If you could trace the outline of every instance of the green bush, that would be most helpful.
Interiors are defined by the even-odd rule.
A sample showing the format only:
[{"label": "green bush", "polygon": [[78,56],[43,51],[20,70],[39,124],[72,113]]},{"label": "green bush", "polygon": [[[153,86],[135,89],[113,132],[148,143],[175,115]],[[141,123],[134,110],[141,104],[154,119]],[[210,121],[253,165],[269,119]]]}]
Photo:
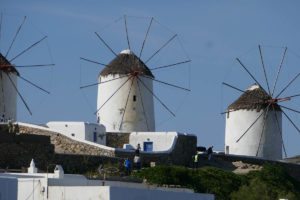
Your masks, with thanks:
[{"label": "green bush", "polygon": [[193,188],[195,192],[207,193],[211,193],[216,195],[217,199],[229,199],[231,193],[234,191],[238,190],[241,185],[243,181],[243,177],[230,172],[215,168],[211,167],[205,167],[193,172],[193,183],[190,188]]},{"label": "green bush", "polygon": [[296,199],[300,199],[300,188],[299,183],[289,176],[283,167],[275,165],[265,165],[261,171],[253,171],[246,175],[237,175],[231,172],[212,167],[206,167],[195,170],[187,168],[174,166],[156,166],[158,167],[144,169],[138,172],[134,173],[134,176],[145,179],[151,184],[164,185],[173,185],[185,187],[192,189],[196,192],[203,193],[210,193],[215,195],[217,199],[225,199],[223,200],[232,199],[236,200],[243,199],[255,199],[277,199],[281,198]]},{"label": "green bush", "polygon": [[231,194],[232,199],[237,200],[241,199],[250,200],[263,199],[270,200],[283,198],[291,200],[296,199],[300,199],[300,195],[299,190],[300,192],[299,182],[295,181],[292,177],[289,176],[283,167],[275,165],[266,164],[261,171],[249,173],[247,176],[248,178],[248,183],[241,186],[239,190]]},{"label": "green bush", "polygon": [[187,168],[181,167],[161,166],[156,167],[144,169],[139,172],[135,173],[135,176],[146,179],[148,183],[152,184],[165,185],[175,185],[189,188],[194,189],[195,192],[210,193],[215,194],[218,199],[229,199],[226,197],[229,197],[231,192],[239,189],[239,187],[242,181],[241,177],[231,172],[223,171],[223,170],[211,167],[203,168],[196,170],[192,170]]},{"label": "green bush", "polygon": [[190,180],[189,170],[186,168],[180,167],[162,166],[158,166],[154,168],[147,168],[135,173],[134,175],[140,178],[146,179],[148,183],[152,184],[165,185],[177,185],[186,186],[190,183],[191,179]]}]

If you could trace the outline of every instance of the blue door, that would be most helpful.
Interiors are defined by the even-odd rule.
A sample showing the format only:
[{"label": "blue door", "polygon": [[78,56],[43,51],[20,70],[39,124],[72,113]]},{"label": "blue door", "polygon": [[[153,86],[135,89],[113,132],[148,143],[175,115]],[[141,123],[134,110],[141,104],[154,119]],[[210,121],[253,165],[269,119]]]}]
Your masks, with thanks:
[{"label": "blue door", "polygon": [[144,146],[144,151],[148,152],[152,152],[153,150],[153,142],[144,142],[143,148]]}]

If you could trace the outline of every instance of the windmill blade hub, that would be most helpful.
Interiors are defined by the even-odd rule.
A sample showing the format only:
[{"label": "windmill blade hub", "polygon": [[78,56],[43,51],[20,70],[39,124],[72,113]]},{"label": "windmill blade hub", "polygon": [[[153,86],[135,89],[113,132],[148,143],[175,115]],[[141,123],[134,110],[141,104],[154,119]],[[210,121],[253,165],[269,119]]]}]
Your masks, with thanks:
[{"label": "windmill blade hub", "polygon": [[8,73],[13,73],[19,76],[19,72],[18,71],[14,66],[14,65],[11,64],[6,57],[4,57],[0,52],[0,71]]}]

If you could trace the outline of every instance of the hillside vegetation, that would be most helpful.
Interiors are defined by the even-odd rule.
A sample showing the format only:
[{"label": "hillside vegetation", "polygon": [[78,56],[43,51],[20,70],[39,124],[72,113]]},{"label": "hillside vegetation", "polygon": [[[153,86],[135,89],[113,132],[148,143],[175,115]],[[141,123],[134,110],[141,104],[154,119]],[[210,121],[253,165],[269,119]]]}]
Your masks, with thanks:
[{"label": "hillside vegetation", "polygon": [[174,187],[184,187],[192,189],[196,192],[203,193],[210,193],[215,194],[217,200],[223,199],[244,200],[257,200],[255,199],[264,200],[270,200],[283,198],[291,200],[295,199],[300,199],[300,183],[288,175],[282,166],[268,164],[263,166],[262,171],[252,171],[245,175],[238,175],[229,171],[224,171],[224,170],[212,167],[203,167],[195,170],[188,168],[173,166],[159,166],[152,168],[147,168],[135,173],[134,176],[145,179],[150,184],[155,184],[159,186],[166,185]]}]

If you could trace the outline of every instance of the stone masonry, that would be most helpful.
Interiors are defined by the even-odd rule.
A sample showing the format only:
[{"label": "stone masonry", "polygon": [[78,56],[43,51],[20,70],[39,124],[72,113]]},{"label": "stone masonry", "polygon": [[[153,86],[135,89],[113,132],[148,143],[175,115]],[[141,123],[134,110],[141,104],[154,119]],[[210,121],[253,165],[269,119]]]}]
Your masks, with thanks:
[{"label": "stone masonry", "polygon": [[[51,170],[56,164],[62,165],[66,173],[84,173],[96,170],[99,164],[110,163],[117,163],[122,165],[123,159],[127,157],[133,159],[135,154],[134,151],[125,151],[120,148],[112,150],[107,149],[77,141],[55,132],[19,125],[19,134],[9,133],[6,129],[8,125],[0,125],[0,150],[2,153],[0,156],[0,168],[19,169],[28,167],[31,159],[34,158],[38,168],[43,171]],[[157,164],[162,164],[189,165],[192,155],[195,153],[197,140],[196,136],[189,136],[179,135],[173,152],[165,153],[147,153],[141,152],[141,158],[144,165],[146,166],[153,162]],[[109,139],[111,146],[121,147],[124,142],[128,144],[129,134],[121,135],[116,135],[112,134]]]},{"label": "stone masonry", "polygon": [[123,148],[123,144],[128,144],[129,142],[129,137],[130,133],[116,133],[110,132],[106,134],[106,145],[110,147],[117,148]]},{"label": "stone masonry", "polygon": [[23,134],[30,134],[48,136],[50,137],[50,143],[54,145],[55,149],[55,153],[64,154],[65,154],[88,155],[114,157],[114,151],[100,148],[100,147],[95,146],[83,143],[83,142],[76,141],[69,138],[61,134],[49,131],[37,129],[29,127],[24,126],[20,126],[20,133]]}]

